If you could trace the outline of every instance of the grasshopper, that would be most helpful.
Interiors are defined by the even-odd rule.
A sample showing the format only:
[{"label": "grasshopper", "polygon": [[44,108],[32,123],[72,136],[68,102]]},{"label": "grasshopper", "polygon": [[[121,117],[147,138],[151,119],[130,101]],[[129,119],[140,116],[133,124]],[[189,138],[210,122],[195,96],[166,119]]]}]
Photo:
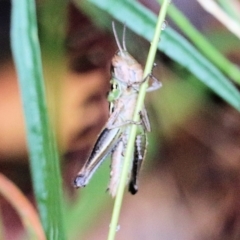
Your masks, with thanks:
[{"label": "grasshopper", "polygon": [[143,67],[128,53],[125,42],[125,37],[126,27],[124,24],[122,46],[121,45],[116,32],[114,21],[112,26],[118,50],[112,59],[111,71],[112,75],[111,84],[111,90],[108,96],[108,100],[110,103],[110,117],[100,133],[89,157],[84,165],[77,175],[74,181],[74,186],[77,188],[86,186],[94,173],[107,156],[111,154],[112,156],[110,179],[108,190],[113,197],[115,196],[118,188],[122,166],[123,165],[124,155],[129,133],[129,126],[132,124],[137,124],[138,131],[136,136],[132,164],[129,170],[129,191],[133,194],[138,192],[137,178],[140,168],[146,154],[147,141],[146,132],[150,132],[150,126],[146,110],[144,106],[140,113],[141,122],[134,122],[131,120],[133,116],[135,107],[137,100],[140,87],[143,82],[149,78],[151,82],[148,87],[147,91],[152,91],[161,87],[161,83],[150,74],[146,79],[143,79]]}]

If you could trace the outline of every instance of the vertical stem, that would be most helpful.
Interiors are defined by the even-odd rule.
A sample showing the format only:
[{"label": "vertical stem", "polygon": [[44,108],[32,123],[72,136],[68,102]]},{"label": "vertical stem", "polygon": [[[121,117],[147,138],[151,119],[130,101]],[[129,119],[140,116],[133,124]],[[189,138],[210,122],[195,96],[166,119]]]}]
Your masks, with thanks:
[{"label": "vertical stem", "polygon": [[[114,205],[113,211],[108,238],[108,240],[114,240],[115,238],[118,222],[119,217],[122,204],[122,200],[123,198],[125,185],[127,178],[129,166],[131,162],[133,151],[134,140],[136,135],[137,129],[137,125],[131,125],[129,139],[126,150],[123,167],[121,175],[120,182]],[[164,0],[160,10],[156,27],[153,39],[149,52],[146,64],[144,71],[144,78],[148,76],[151,72],[155,57],[159,41],[163,23],[165,18],[168,6],[170,2],[169,0]],[[143,105],[147,87],[148,87],[148,80],[141,85],[139,93],[138,100],[136,105],[135,112],[133,119],[133,121],[139,121],[139,113],[141,110]]]}]

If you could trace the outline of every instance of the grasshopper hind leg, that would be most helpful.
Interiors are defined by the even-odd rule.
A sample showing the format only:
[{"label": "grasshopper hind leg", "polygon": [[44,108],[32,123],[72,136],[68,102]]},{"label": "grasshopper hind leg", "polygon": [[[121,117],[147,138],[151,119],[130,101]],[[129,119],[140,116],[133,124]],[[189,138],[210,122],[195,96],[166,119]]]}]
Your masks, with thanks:
[{"label": "grasshopper hind leg", "polygon": [[145,159],[147,142],[147,138],[145,133],[144,133],[136,136],[135,142],[135,146],[133,163],[132,167],[131,176],[129,183],[129,187],[128,189],[130,193],[134,195],[135,194],[138,192],[138,185],[137,181],[138,175],[140,171],[143,160]]},{"label": "grasshopper hind leg", "polygon": [[112,129],[104,128],[100,134],[89,157],[87,161],[85,163],[81,170],[80,170],[75,178],[73,183],[75,188],[85,187],[88,183],[92,176],[107,156],[111,153],[112,149],[116,146],[119,140],[120,133],[120,129],[116,128]]}]

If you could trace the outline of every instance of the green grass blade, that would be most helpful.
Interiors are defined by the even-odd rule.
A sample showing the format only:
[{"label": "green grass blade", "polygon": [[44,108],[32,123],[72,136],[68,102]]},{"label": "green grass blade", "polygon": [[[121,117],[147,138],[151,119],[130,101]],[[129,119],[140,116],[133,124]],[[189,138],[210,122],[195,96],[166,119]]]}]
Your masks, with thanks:
[{"label": "green grass blade", "polygon": [[[181,30],[196,46],[205,56],[223,72],[230,78],[237,83],[240,84],[240,70],[237,66],[232,63],[223,55],[204,37],[189,21],[176,7],[172,4],[169,8],[168,14],[170,17],[174,22]],[[160,2],[163,0],[157,0]]]},{"label": "green grass blade", "polygon": [[47,239],[54,239],[58,240],[65,239],[65,235],[63,226],[62,209],[62,198],[60,174],[58,155],[56,150],[56,146],[48,119],[41,62],[40,49],[38,39],[36,19],[35,1],[29,0],[16,0],[12,2],[11,31],[11,43],[14,59],[18,74],[26,125],[27,139],[29,151],[31,169],[34,189],[41,220]]},{"label": "green grass blade", "polygon": [[[240,95],[238,90],[214,65],[201,54],[191,45],[183,38],[174,31],[172,29],[168,29],[168,34],[163,35],[161,49],[164,49],[164,52],[170,57],[185,67],[191,72],[200,80],[206,85],[210,88],[223,99],[238,110],[240,111]],[[172,45],[172,49],[169,49],[169,45],[170,41]],[[178,46],[179,40],[181,40],[181,47]]]},{"label": "green grass blade", "polygon": [[[240,95],[238,90],[234,86],[219,70],[214,64],[203,55],[184,38],[179,34],[168,26],[162,34],[161,43],[158,48],[172,59],[188,69],[193,74],[206,85],[210,88],[223,99],[238,110],[240,110]],[[136,33],[150,41],[154,31],[154,27],[157,20],[157,17],[149,10],[137,2],[132,0],[112,1],[114,0],[103,0],[99,1],[95,0],[89,0],[89,2],[106,11],[115,18],[120,21],[126,23],[127,27]]]}]

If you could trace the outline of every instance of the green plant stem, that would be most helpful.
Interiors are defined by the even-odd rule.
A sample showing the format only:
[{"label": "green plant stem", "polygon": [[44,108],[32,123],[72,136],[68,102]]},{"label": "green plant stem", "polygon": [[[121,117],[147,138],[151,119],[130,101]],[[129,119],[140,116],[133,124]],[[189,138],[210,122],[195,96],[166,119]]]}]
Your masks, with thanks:
[{"label": "green plant stem", "polygon": [[[125,187],[127,179],[129,166],[131,162],[132,158],[134,141],[137,131],[137,126],[133,124],[130,128],[129,140],[127,146],[124,161],[123,167],[121,175],[120,182],[116,197],[109,231],[108,240],[114,240],[115,238],[121,206],[122,206],[122,201]],[[169,6],[169,0],[164,0],[159,14],[154,36],[152,41],[144,71],[144,79],[151,73],[152,67],[154,63],[156,53],[159,41],[163,23],[166,15],[168,4]],[[147,87],[148,87],[148,81],[145,81],[141,86],[139,93],[138,99],[135,110],[133,121],[139,121],[139,113],[141,110],[143,105]]]},{"label": "green plant stem", "polygon": [[[172,4],[169,7],[168,14],[173,21],[196,46],[203,52],[205,56],[209,59],[228,76],[235,82],[239,84],[240,84],[240,69],[221,54],[212,44],[208,42],[204,36],[197,30],[181,12]],[[161,3],[164,0],[159,0],[157,1]]]}]

